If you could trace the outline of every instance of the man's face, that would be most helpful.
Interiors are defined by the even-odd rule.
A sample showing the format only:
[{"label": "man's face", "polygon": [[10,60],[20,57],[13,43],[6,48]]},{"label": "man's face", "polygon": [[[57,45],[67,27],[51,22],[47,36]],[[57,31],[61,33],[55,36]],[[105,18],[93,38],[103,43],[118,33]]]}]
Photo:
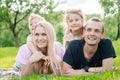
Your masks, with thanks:
[{"label": "man's face", "polygon": [[84,38],[86,42],[86,44],[91,45],[91,46],[98,45],[99,42],[102,35],[102,24],[100,22],[90,21],[86,26],[84,32]]}]

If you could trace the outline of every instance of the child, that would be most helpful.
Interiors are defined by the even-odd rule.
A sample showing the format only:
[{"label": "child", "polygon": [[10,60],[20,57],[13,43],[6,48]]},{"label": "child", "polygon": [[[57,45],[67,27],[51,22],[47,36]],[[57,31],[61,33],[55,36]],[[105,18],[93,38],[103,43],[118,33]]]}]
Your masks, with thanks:
[{"label": "child", "polygon": [[65,14],[65,24],[66,22],[65,29],[65,33],[63,38],[64,46],[67,47],[70,41],[76,39],[82,39],[83,30],[84,18],[84,17],[80,9],[68,9]]}]

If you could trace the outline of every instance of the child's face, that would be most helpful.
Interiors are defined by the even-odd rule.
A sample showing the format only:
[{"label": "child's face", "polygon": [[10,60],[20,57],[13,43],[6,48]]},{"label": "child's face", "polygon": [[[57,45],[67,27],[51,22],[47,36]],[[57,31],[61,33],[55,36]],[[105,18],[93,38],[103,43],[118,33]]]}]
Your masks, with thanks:
[{"label": "child's face", "polygon": [[35,28],[35,26],[37,23],[38,22],[42,20],[39,18],[32,18],[34,19],[30,20],[29,25],[30,32],[32,33]]},{"label": "child's face", "polygon": [[75,31],[76,31],[83,27],[83,22],[81,16],[77,14],[70,14],[68,19],[67,22],[70,30]]}]

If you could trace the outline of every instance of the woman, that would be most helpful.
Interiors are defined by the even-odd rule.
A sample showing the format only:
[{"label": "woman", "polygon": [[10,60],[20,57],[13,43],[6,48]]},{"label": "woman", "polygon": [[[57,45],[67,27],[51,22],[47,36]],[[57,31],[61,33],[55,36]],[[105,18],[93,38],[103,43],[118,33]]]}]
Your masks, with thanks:
[{"label": "woman", "polygon": [[[36,50],[34,47],[33,42],[31,36],[31,35],[32,34],[34,30],[34,26],[37,22],[41,21],[45,21],[45,19],[39,15],[37,14],[31,13],[29,17],[29,27],[30,33],[32,33],[28,36],[27,40],[27,44],[30,49],[33,53],[41,53],[42,55],[41,51]],[[57,42],[55,42],[55,48],[57,52],[56,54],[62,59],[64,54],[64,51],[62,47],[61,43]],[[32,62],[32,59],[31,60]]]},{"label": "woman", "polygon": [[[35,28],[34,31],[32,34],[32,39],[34,43],[35,48],[39,51],[41,51],[42,55],[38,53],[33,54],[32,52],[27,45],[28,44],[24,44],[24,45],[20,47],[19,51],[16,57],[16,62],[21,64],[22,65],[21,68],[21,76],[25,76],[30,75],[33,73],[42,74],[50,74],[61,75],[61,63],[62,61],[60,57],[58,56],[57,55],[55,49],[55,33],[54,29],[52,25],[46,21],[39,21],[35,26],[34,24]],[[32,62],[31,60],[32,58]]]},{"label": "woman", "polygon": [[67,47],[70,41],[76,39],[82,39],[83,30],[84,18],[84,17],[80,9],[68,9],[65,14],[65,25],[66,23],[65,28],[65,33],[63,38],[64,46]]}]

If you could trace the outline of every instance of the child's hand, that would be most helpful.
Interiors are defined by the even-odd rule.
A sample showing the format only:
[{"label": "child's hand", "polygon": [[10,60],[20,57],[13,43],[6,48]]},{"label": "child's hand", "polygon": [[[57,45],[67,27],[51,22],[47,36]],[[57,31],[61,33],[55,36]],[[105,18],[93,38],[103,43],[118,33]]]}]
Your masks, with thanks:
[{"label": "child's hand", "polygon": [[36,62],[42,59],[43,56],[44,58],[44,55],[40,53],[36,53],[32,55],[29,59],[29,60],[31,63]]}]

